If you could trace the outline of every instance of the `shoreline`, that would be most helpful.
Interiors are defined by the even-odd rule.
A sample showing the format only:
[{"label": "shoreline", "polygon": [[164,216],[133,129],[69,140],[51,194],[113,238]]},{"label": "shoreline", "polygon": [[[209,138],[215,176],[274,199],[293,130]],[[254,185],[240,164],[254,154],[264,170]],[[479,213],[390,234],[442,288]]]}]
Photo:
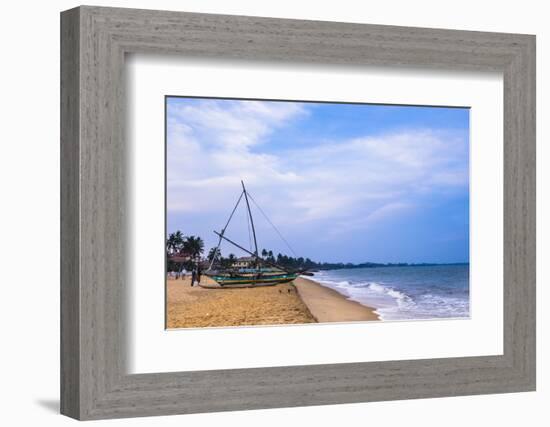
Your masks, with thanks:
[{"label": "shoreline", "polygon": [[293,281],[300,297],[318,323],[341,322],[374,321],[381,321],[380,316],[375,312],[376,308],[364,305],[356,301],[351,300],[337,291],[309,278],[300,277]]}]

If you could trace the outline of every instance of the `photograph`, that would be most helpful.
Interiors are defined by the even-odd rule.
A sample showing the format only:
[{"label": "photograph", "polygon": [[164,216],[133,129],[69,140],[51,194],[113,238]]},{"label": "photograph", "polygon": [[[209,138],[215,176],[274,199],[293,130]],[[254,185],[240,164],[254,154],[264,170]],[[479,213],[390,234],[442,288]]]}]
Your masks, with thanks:
[{"label": "photograph", "polygon": [[395,105],[324,101],[220,98],[167,95],[165,99],[165,160],[166,164],[165,281],[165,323],[166,329],[284,325],[338,322],[375,322],[470,318],[470,108],[462,106]]}]

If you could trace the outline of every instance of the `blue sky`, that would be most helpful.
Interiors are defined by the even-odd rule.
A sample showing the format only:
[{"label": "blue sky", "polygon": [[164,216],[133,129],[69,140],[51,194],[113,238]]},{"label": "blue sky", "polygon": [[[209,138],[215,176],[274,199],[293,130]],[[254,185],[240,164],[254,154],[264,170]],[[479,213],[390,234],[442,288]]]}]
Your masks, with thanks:
[{"label": "blue sky", "polygon": [[[167,231],[172,232],[178,229],[185,235],[200,235],[205,241],[207,249],[218,243],[212,230],[221,230],[240,194],[242,178],[253,198],[286,238],[298,256],[308,257],[316,261],[339,262],[467,262],[469,258],[469,109],[457,108],[210,99],[167,97]],[[260,248],[293,255],[253,203],[252,208]],[[246,247],[251,247],[245,209],[242,203],[227,231],[227,236]],[[224,243],[221,253],[243,255],[240,251]]]}]

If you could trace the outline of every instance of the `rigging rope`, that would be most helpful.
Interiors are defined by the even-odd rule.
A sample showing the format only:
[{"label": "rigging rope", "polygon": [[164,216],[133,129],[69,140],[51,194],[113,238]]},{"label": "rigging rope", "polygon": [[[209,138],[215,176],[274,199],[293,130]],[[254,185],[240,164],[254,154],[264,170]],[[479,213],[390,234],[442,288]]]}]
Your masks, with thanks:
[{"label": "rigging rope", "polygon": [[283,236],[277,228],[271,221],[257,203],[249,192],[247,190],[247,194],[250,199],[258,209],[264,217],[277,233],[281,239],[292,253],[294,257],[298,257],[296,253],[285,238]]}]

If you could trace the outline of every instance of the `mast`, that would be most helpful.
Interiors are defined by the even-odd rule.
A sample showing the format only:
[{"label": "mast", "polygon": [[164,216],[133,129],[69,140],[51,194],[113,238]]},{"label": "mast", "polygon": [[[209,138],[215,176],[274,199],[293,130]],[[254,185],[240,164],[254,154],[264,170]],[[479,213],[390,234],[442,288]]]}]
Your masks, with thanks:
[{"label": "mast", "polygon": [[241,183],[243,188],[243,194],[244,194],[247,207],[252,229],[254,241],[255,250],[254,253],[256,259],[256,263],[257,265],[258,254],[258,250],[257,241],[256,237],[254,224],[249,202],[248,197],[248,195],[243,181],[241,179]]}]

